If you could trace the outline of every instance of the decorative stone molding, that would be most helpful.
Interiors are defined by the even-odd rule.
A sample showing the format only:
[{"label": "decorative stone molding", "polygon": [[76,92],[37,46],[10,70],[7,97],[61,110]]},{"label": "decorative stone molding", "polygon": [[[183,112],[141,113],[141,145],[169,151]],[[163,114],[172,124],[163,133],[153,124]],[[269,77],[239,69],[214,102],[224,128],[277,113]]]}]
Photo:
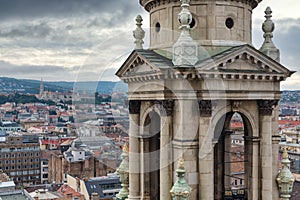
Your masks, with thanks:
[{"label": "decorative stone molding", "polygon": [[200,100],[198,101],[200,116],[205,117],[210,117],[212,114],[212,102],[209,100]]},{"label": "decorative stone molding", "polygon": [[194,66],[198,60],[198,48],[197,44],[192,38],[190,35],[190,25],[192,21],[192,15],[189,9],[190,5],[190,0],[180,0],[182,9],[180,13],[178,15],[178,21],[180,25],[179,29],[181,30],[180,36],[179,37],[177,41],[173,46],[173,59],[172,61],[175,67],[187,67]]},{"label": "decorative stone molding", "polygon": [[242,105],[242,101],[232,101],[231,103],[232,111],[235,112],[239,111],[239,107]]},{"label": "decorative stone molding", "polygon": [[132,114],[140,114],[141,101],[137,100],[130,100],[129,103],[129,113]]},{"label": "decorative stone molding", "polygon": [[278,62],[280,62],[280,53],[279,49],[276,48],[272,40],[273,36],[273,32],[275,28],[275,26],[272,20],[271,19],[272,15],[272,11],[270,7],[267,7],[266,11],[265,9],[265,16],[266,20],[264,22],[262,26],[262,28],[264,32],[264,37],[265,39],[263,44],[261,48],[260,49],[261,52],[270,57]]},{"label": "decorative stone molding", "polygon": [[143,20],[141,16],[139,14],[136,19],[136,26],[137,26],[135,30],[133,31],[133,35],[135,39],[135,42],[134,42],[136,46],[135,45],[135,49],[143,49],[144,40],[143,42],[143,40],[145,36],[145,32],[142,28],[141,25],[142,27],[142,22]]},{"label": "decorative stone molding", "polygon": [[278,101],[279,100],[259,100],[257,101],[259,109],[259,114],[264,116],[268,116],[272,115],[273,107],[273,106],[277,105]]},{"label": "decorative stone molding", "polygon": [[[161,5],[163,5],[169,3],[177,2],[179,0],[140,0],[140,4],[149,12],[153,9]],[[259,3],[263,0],[236,0],[236,1],[244,3],[251,6],[253,10],[256,6],[257,8],[258,3]],[[193,1],[203,3],[203,0],[192,0]]]},{"label": "decorative stone molding", "polygon": [[161,112],[161,115],[166,116],[171,116],[173,113],[174,101],[173,99],[169,99],[167,100],[156,100],[154,103],[157,105],[159,105],[159,108]]}]

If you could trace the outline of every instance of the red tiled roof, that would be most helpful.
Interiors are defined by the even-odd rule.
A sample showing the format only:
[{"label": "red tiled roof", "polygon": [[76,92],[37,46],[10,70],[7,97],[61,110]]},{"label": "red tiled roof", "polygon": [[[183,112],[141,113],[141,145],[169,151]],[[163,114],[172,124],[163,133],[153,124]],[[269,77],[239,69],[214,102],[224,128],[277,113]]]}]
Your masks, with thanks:
[{"label": "red tiled roof", "polygon": [[63,196],[66,196],[71,194],[73,198],[74,197],[78,197],[83,195],[82,194],[76,191],[72,188],[66,184],[63,185],[56,191]]},{"label": "red tiled roof", "polygon": [[243,122],[231,122],[231,128],[243,128],[244,126]]},{"label": "red tiled roof", "polygon": [[279,120],[278,124],[279,122],[279,125],[285,125],[296,126],[300,125],[300,121],[286,120]]}]

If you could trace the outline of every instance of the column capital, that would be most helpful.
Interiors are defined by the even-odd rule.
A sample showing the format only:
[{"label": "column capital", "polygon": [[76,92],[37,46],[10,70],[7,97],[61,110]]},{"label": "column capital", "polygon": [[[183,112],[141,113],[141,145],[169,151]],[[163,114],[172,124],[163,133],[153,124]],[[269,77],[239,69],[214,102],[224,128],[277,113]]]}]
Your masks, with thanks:
[{"label": "column capital", "polygon": [[173,114],[174,100],[172,99],[169,99],[165,100],[158,100],[154,101],[154,105],[155,104],[159,105],[160,112],[162,116],[171,116]]},{"label": "column capital", "polygon": [[140,114],[140,111],[141,101],[137,100],[130,100],[129,103],[129,113],[132,114]]},{"label": "column capital", "polygon": [[259,110],[259,114],[265,116],[270,116],[272,115],[273,107],[274,105],[275,107],[278,103],[278,100],[259,100],[257,101]]},{"label": "column capital", "polygon": [[198,103],[199,108],[200,116],[205,117],[211,117],[212,113],[212,104],[211,100],[199,100]]}]

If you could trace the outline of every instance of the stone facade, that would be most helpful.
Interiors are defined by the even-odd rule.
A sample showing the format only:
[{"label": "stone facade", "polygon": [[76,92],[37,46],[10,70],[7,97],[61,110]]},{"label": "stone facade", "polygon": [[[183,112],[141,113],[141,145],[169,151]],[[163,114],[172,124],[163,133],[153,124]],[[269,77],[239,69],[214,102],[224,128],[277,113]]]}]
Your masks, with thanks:
[{"label": "stone facade", "polygon": [[[209,0],[191,0],[190,5],[190,10],[194,19],[194,25],[192,28],[191,35],[194,40],[199,41],[201,40],[201,44],[210,48],[213,45],[229,45],[245,43],[251,43],[252,39],[251,31],[252,25],[252,11],[261,0],[240,1],[219,1],[217,2]],[[180,1],[174,0],[166,2],[165,0],[142,0],[141,3],[150,14],[150,27],[154,27],[152,29],[150,38],[151,48],[163,48],[172,46],[176,41],[179,34],[177,16],[181,9],[180,6]],[[233,23],[233,28],[227,28],[231,27],[230,23]],[[178,33],[174,33],[175,30]]]},{"label": "stone facade", "polygon": [[[200,199],[207,200],[224,198],[224,189],[228,181],[224,180],[227,169],[223,166],[227,159],[224,153],[224,149],[230,151],[231,138],[226,138],[226,132],[230,127],[230,119],[234,113],[239,113],[244,121],[245,158],[248,162],[245,168],[245,198],[250,199],[279,199],[278,191],[275,180],[278,170],[278,142],[277,128],[278,110],[277,103],[280,98],[280,83],[293,73],[276,61],[251,46],[251,11],[261,1],[229,1],[183,0],[179,1],[147,0],[140,0],[141,4],[150,12],[150,26],[157,25],[156,29],[150,30],[151,49],[146,50],[140,49],[134,50],[115,75],[128,84],[129,109],[130,113],[129,147],[129,199],[172,199],[169,192],[176,179],[174,170],[177,165],[178,159],[182,157],[185,161],[186,179],[191,189],[190,200]],[[178,27],[175,20],[180,12],[180,4],[190,4],[190,9],[195,20],[195,27],[191,29],[191,38],[203,45],[209,58],[198,56],[199,60],[194,66],[178,65],[172,61],[169,50],[178,38],[174,35],[164,35],[157,30],[164,27],[174,30]],[[182,26],[182,21],[180,17],[179,22]],[[189,26],[193,25],[192,21]]]}]

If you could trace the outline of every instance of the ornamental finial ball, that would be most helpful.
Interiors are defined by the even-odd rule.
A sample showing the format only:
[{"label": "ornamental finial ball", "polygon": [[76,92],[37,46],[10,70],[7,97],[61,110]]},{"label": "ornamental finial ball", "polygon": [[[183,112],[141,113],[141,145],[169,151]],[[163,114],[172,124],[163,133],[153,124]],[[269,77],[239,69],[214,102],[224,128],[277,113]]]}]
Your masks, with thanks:
[{"label": "ornamental finial ball", "polygon": [[184,169],[184,159],[181,157],[179,160],[179,167],[177,168],[181,169]]},{"label": "ornamental finial ball", "polygon": [[127,143],[126,142],[123,146],[122,150],[124,151],[122,152],[128,153],[129,151],[129,147]]},{"label": "ornamental finial ball", "polygon": [[272,11],[270,7],[267,7],[265,11],[266,16],[267,15],[271,15],[272,13]]},{"label": "ornamental finial ball", "polygon": [[139,25],[143,20],[141,16],[142,15],[137,15],[136,20],[136,21]]},{"label": "ornamental finial ball", "polygon": [[286,146],[284,149],[283,147],[283,151],[282,158],[284,159],[288,159],[288,154]]}]

